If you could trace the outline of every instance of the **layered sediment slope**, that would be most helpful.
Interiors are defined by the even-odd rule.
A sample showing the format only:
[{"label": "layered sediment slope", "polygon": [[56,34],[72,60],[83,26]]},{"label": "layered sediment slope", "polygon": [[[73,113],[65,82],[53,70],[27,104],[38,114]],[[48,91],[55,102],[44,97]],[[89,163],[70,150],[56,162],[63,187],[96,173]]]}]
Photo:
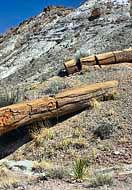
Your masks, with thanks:
[{"label": "layered sediment slope", "polygon": [[[0,80],[2,84],[3,80],[9,84],[14,84],[29,83],[38,81],[41,82],[53,76],[57,75],[58,71],[63,67],[63,62],[70,57],[73,57],[76,53],[78,51],[89,54],[121,49],[130,47],[132,42],[132,34],[131,19],[128,12],[129,7],[127,3],[122,4],[117,1],[111,3],[108,1],[101,0],[97,2],[91,0],[86,2],[76,10],[60,7],[51,7],[46,9],[41,13],[39,15],[21,23],[18,27],[12,29],[2,36],[0,36]],[[92,9],[100,8],[100,16],[91,17]],[[97,14],[95,10],[95,15]]]}]

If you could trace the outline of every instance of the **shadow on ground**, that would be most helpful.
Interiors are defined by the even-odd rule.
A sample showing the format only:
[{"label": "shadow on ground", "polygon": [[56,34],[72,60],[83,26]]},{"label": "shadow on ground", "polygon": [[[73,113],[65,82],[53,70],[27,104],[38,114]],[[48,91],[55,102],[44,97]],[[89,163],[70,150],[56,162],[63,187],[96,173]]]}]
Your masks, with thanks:
[{"label": "shadow on ground", "polygon": [[[30,142],[32,140],[30,131],[30,127],[33,125],[29,126],[31,125],[27,126],[24,126],[16,129],[10,132],[9,133],[2,136],[0,136],[0,159],[1,159],[11,154],[26,143]],[[49,121],[50,122],[50,126],[43,126],[46,127],[52,127],[57,124],[60,123],[61,123],[67,119],[68,119],[78,114],[85,110],[83,108],[83,110],[76,112],[75,113],[64,116],[63,117],[55,118]],[[35,125],[34,126],[35,128]]]},{"label": "shadow on ground", "polygon": [[7,156],[15,151],[20,147],[31,140],[31,139],[28,128],[26,127],[21,127],[21,128],[14,130],[0,137],[0,159],[1,159]]}]

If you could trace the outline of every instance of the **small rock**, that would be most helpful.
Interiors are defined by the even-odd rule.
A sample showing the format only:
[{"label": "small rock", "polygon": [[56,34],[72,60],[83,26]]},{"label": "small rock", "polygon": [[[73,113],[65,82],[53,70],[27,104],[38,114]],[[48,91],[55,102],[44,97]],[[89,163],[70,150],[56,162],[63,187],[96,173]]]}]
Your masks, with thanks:
[{"label": "small rock", "polygon": [[116,155],[120,155],[120,152],[119,151],[115,151],[114,154]]}]

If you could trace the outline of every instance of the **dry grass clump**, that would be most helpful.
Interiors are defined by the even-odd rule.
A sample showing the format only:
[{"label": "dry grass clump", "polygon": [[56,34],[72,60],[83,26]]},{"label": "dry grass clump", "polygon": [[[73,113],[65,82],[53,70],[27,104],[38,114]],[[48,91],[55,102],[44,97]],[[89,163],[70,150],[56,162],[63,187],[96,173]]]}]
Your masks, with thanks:
[{"label": "dry grass clump", "polygon": [[65,137],[67,138],[62,139],[60,142],[55,144],[54,146],[55,150],[66,150],[70,148],[71,147],[77,149],[81,149],[86,147],[87,145],[87,143],[85,139],[81,137],[77,138],[71,138]]},{"label": "dry grass clump", "polygon": [[40,141],[44,139],[48,140],[53,139],[55,135],[53,130],[51,129],[53,128],[49,128],[51,125],[52,127],[52,125],[49,120],[39,120],[41,121],[37,121],[31,124],[29,127],[28,132],[29,130],[29,134],[31,138],[32,139],[33,139],[34,143],[35,141],[37,146],[37,143],[39,147],[39,144],[42,142]]},{"label": "dry grass clump", "polygon": [[33,133],[31,134],[33,138],[33,143],[36,147],[44,145],[43,144],[45,139],[46,140],[50,140],[54,139],[55,135],[54,131],[51,129],[46,128],[42,130],[38,133]]},{"label": "dry grass clump", "polygon": [[68,170],[67,170],[62,166],[61,166],[54,164],[53,163],[48,161],[43,160],[40,162],[35,162],[34,165],[33,170],[39,171],[40,172],[44,172],[46,177],[48,177],[54,179],[62,179],[69,176]]},{"label": "dry grass clump", "polygon": [[24,92],[18,88],[12,86],[10,87],[5,86],[1,88],[0,91],[0,107],[3,107],[14,104],[18,102],[23,98],[24,94]]},{"label": "dry grass clump", "polygon": [[68,169],[67,171],[64,167],[56,166],[55,167],[49,170],[48,169],[47,176],[48,177],[49,177],[53,179],[61,179],[69,177]]},{"label": "dry grass clump", "polygon": [[92,97],[91,103],[91,107],[95,109],[100,109],[101,108],[101,104],[97,99],[93,98]]},{"label": "dry grass clump", "polygon": [[95,187],[107,185],[112,185],[113,181],[112,175],[108,174],[96,174],[94,178],[91,179],[90,183],[92,187]]},{"label": "dry grass clump", "polygon": [[8,187],[12,187],[17,186],[17,185],[21,180],[21,178],[17,176],[14,175],[13,172],[12,172],[3,165],[0,166],[1,167],[0,170],[0,188],[4,188],[7,189]]},{"label": "dry grass clump", "polygon": [[41,171],[41,172],[45,170],[51,170],[49,169],[53,168],[53,164],[49,161],[47,161],[43,159],[40,161],[35,161],[34,163],[33,170],[37,171],[35,170],[40,171]]},{"label": "dry grass clump", "polygon": [[48,86],[47,87],[44,91],[44,94],[49,95],[54,95],[58,93],[58,92],[62,90],[70,87],[70,85],[67,81],[60,79],[62,78],[57,77],[53,80],[48,82]]}]

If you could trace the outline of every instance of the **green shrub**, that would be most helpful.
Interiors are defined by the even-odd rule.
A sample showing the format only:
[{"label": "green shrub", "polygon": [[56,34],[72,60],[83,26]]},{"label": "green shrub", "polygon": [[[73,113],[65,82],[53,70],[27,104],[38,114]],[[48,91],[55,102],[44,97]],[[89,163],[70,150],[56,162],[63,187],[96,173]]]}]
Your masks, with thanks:
[{"label": "green shrub", "polygon": [[112,136],[113,131],[114,133],[115,128],[114,124],[107,122],[102,122],[96,129],[94,132],[94,134],[96,137],[100,137],[101,141],[102,140],[106,139],[110,137],[111,134]]}]

